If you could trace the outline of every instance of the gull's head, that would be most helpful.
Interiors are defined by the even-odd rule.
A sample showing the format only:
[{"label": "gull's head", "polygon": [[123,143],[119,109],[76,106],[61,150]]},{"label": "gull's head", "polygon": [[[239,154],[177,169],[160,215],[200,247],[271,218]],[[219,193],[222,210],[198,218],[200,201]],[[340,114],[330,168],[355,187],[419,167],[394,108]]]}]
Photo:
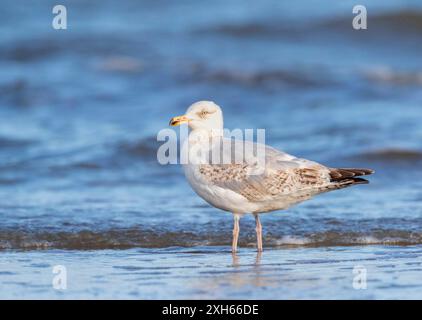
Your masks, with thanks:
[{"label": "gull's head", "polygon": [[223,117],[221,108],[218,105],[211,101],[200,101],[191,105],[187,110],[185,115],[175,117],[170,120],[170,125],[175,126],[179,125],[183,123],[187,123],[191,129],[195,130],[198,129],[209,131],[216,130],[223,130]]}]

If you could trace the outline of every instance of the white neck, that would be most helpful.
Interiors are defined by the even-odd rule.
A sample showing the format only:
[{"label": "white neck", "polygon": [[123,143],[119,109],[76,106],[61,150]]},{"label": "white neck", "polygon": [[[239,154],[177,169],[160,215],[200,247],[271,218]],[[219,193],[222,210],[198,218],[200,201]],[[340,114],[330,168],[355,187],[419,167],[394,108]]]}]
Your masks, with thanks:
[{"label": "white neck", "polygon": [[204,139],[208,139],[212,137],[222,137],[224,132],[223,133],[223,129],[213,129],[211,130],[207,129],[197,128],[190,131],[189,137],[193,137],[192,138],[201,140]]}]

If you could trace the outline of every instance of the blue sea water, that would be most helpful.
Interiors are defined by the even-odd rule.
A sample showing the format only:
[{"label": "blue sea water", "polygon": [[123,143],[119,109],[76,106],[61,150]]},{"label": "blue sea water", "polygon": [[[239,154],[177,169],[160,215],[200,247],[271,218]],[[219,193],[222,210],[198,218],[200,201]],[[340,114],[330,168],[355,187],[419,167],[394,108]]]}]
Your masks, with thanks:
[{"label": "blue sea water", "polygon": [[[418,1],[362,1],[368,11],[368,30],[353,30],[352,25],[354,1],[229,1],[62,1],[68,12],[68,29],[55,31],[51,26],[53,1],[21,2],[4,0],[0,16],[0,298],[233,298],[273,298],[421,298],[422,191],[422,4]],[[223,108],[226,128],[266,128],[266,143],[290,153],[336,167],[368,167],[376,170],[370,184],[324,194],[287,211],[263,215],[265,253],[255,263],[253,218],[242,218],[239,260],[229,255],[232,216],[209,206],[192,192],[178,165],[160,166],[156,159],[158,131],[167,127],[170,117],[183,113],[196,100],[213,100]],[[52,267],[57,264],[68,266],[69,288],[61,293],[51,287]],[[351,285],[353,268],[358,264],[368,265],[368,289],[356,291]],[[194,283],[205,276],[211,281],[206,289],[180,287],[185,264]]]}]

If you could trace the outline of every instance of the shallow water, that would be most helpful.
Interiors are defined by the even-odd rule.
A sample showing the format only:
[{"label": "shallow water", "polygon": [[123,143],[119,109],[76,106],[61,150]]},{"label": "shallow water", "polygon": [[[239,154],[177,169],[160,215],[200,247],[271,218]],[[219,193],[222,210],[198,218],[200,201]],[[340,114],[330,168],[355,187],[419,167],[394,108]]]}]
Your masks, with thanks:
[{"label": "shallow water", "polygon": [[[0,265],[3,270],[11,270],[0,274],[3,280],[0,298],[44,299],[48,298],[67,299],[172,299],[176,297],[181,299],[395,299],[406,297],[410,299],[422,299],[422,283],[417,280],[422,270],[422,246],[379,246],[320,248],[307,249],[303,248],[265,251],[261,256],[253,250],[245,249],[233,258],[229,251],[207,246],[190,249],[171,248],[161,249],[134,249],[118,251],[112,250],[76,251],[71,252],[57,250],[4,253],[0,258]],[[65,265],[67,276],[66,289],[54,289],[52,283],[55,276],[52,271],[55,265]],[[364,270],[366,288],[360,286],[356,280],[357,274],[354,270]]]},{"label": "shallow water", "polygon": [[[56,31],[51,28],[52,0],[26,4],[7,0],[0,14],[0,257],[1,297],[79,298],[86,297],[149,298],[228,297],[222,288],[179,290],[178,269],[170,266],[193,266],[189,275],[194,283],[206,273],[212,282],[226,272],[229,278],[220,284],[240,298],[322,298],[412,298],[421,285],[418,267],[410,267],[419,261],[422,242],[422,81],[421,38],[422,6],[417,0],[387,5],[384,1],[368,1],[368,31],[354,31],[351,27],[353,1],[327,5],[298,1],[294,4],[277,1],[251,1],[246,8],[237,1],[216,1],[211,4],[194,1],[170,2],[120,1],[118,5],[110,1],[76,1],[66,4],[70,19],[67,31]],[[274,287],[247,282],[256,277],[253,218],[245,217],[241,222],[239,269],[233,268],[229,248],[232,224],[231,216],[208,206],[189,189],[179,166],[161,166],[156,162],[157,132],[166,127],[171,117],[183,113],[187,106],[200,99],[214,100],[223,107],[226,128],[266,128],[266,142],[287,152],[332,166],[374,168],[376,172],[370,184],[324,194],[287,211],[263,215],[265,253],[259,268],[267,278],[277,277]],[[374,277],[379,280],[372,289],[356,291],[349,286],[352,259],[361,259],[375,269]],[[77,276],[64,294],[51,290],[51,264],[65,264]],[[159,272],[158,264],[166,267],[169,276],[158,285],[152,275],[137,275],[118,268],[132,265],[136,268],[148,265],[150,273]],[[289,258],[298,263],[299,275],[284,265]],[[236,287],[232,282],[237,269],[246,286]],[[301,264],[316,257],[327,261],[314,264]],[[96,284],[97,268],[106,275]],[[323,285],[323,289],[307,290],[302,288]],[[332,267],[332,279],[323,274]],[[391,268],[380,267],[386,258]],[[299,280],[282,282],[285,277]]]}]

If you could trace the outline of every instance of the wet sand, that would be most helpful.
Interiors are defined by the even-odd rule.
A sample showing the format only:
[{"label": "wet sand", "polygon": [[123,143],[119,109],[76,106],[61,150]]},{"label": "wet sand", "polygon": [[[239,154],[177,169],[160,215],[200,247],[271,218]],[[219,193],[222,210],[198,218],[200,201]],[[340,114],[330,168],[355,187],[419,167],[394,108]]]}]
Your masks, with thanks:
[{"label": "wet sand", "polygon": [[[175,299],[252,299],[422,299],[422,280],[419,275],[422,270],[422,246],[361,246],[353,247],[272,249],[264,251],[261,256],[252,249],[242,249],[238,255],[233,257],[226,247],[171,248],[158,250],[146,249],[83,251],[58,251],[3,252],[0,256],[1,299],[23,298],[32,299]],[[62,265],[66,267],[67,277],[67,290],[54,290],[52,283],[54,275],[52,271],[55,265]],[[354,268],[366,268],[366,289],[355,289],[353,284],[354,278],[358,275],[353,273]]]}]

